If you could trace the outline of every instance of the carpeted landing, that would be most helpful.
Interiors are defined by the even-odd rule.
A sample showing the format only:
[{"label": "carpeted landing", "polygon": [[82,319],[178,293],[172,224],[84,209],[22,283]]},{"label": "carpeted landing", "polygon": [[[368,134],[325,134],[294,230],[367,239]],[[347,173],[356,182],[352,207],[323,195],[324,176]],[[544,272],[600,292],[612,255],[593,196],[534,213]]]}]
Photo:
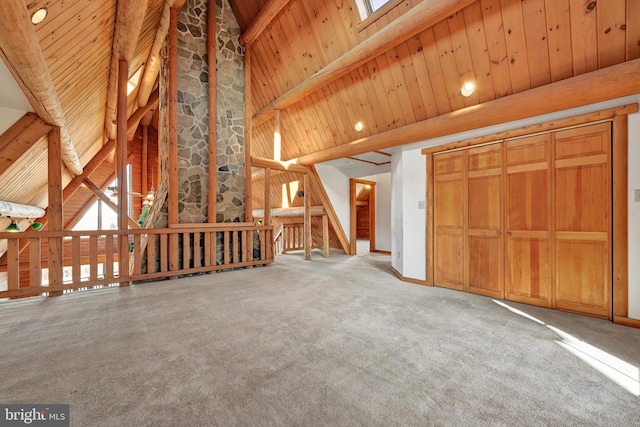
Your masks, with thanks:
[{"label": "carpeted landing", "polygon": [[275,264],[267,267],[46,298],[0,302],[0,403],[70,403],[71,425],[78,426],[361,426],[516,426],[640,426],[640,330],[613,325],[606,321],[447,290],[403,283],[390,274],[388,256],[372,254],[354,257],[335,255],[326,260],[314,253],[314,260],[306,263],[299,254],[279,256]]}]

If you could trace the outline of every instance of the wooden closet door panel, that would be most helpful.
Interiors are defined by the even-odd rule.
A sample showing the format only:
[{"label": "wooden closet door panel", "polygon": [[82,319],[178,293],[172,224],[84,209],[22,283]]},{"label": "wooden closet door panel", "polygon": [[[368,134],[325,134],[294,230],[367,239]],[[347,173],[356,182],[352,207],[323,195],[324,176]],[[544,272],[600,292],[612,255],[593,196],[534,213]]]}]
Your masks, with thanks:
[{"label": "wooden closet door panel", "polygon": [[551,135],[547,134],[522,138],[506,142],[506,177],[505,181],[506,209],[505,297],[509,300],[547,307],[551,307],[551,243],[550,239],[551,173]]},{"label": "wooden closet door panel", "polygon": [[465,153],[461,151],[457,152],[434,155],[434,281],[436,285],[459,290],[464,288],[464,227],[465,207],[464,203],[465,185],[464,163]]},{"label": "wooden closet door panel", "polygon": [[611,218],[611,186],[609,153],[610,147],[610,127],[609,122],[555,133],[556,158],[555,163],[555,270],[555,304],[556,308],[607,318],[611,318],[611,254],[610,250]]},{"label": "wooden closet door panel", "polygon": [[502,231],[502,193],[503,189],[502,172],[503,154],[502,143],[468,149],[467,184],[467,216],[466,267],[465,289],[470,292],[476,293],[496,298],[504,298],[503,285],[504,265]]}]

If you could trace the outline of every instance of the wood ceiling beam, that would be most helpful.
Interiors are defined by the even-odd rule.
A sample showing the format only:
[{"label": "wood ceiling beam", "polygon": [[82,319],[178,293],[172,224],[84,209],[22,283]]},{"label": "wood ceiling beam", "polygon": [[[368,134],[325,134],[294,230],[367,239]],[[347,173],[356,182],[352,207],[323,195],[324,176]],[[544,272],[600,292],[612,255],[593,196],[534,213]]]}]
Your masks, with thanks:
[{"label": "wood ceiling beam", "polygon": [[[92,192],[93,192],[96,197],[110,208],[116,212],[118,212],[118,206],[106,195],[102,189],[89,178],[85,177],[83,180],[83,184]],[[135,229],[140,229],[140,226],[132,218],[127,215],[126,219],[129,225],[130,226]]]},{"label": "wood ceiling beam", "polygon": [[14,219],[19,218],[25,218],[34,219],[43,217],[45,215],[46,211],[40,207],[16,203],[5,201],[0,201],[0,216],[10,217]]},{"label": "wood ceiling beam", "polygon": [[478,105],[469,107],[340,145],[304,155],[294,160],[297,164],[309,165],[420,141],[541,115],[640,93],[640,58],[609,67],[494,100]]},{"label": "wood ceiling beam", "polygon": [[283,8],[288,5],[291,0],[269,0],[260,10],[258,14],[249,27],[240,38],[240,44],[244,46],[247,45],[251,45],[262,33]]},{"label": "wood ceiling beam", "polygon": [[370,60],[375,58],[467,6],[477,0],[431,0],[422,2],[382,29],[311,76],[280,96],[270,104],[255,114],[252,123],[254,128],[270,120],[274,115],[276,110],[283,110],[325,86],[349,73]]},{"label": "wood ceiling beam", "polygon": [[44,122],[61,128],[62,159],[69,170],[74,175],[82,174],[82,166],[67,130],[63,111],[58,99],[50,73],[27,9],[23,0],[2,0],[0,6],[0,53],[12,75],[16,80],[35,111]]},{"label": "wood ceiling beam", "polygon": [[53,126],[48,124],[43,121],[34,113],[27,113],[19,120],[0,136],[0,176],[19,158],[51,130]]},{"label": "wood ceiling beam", "polygon": [[128,0],[118,0],[116,12],[116,20],[112,50],[106,109],[105,127],[108,139],[114,139],[116,135],[117,86],[118,76],[118,65],[120,60],[125,60],[130,62],[134,54],[146,12],[147,7],[147,2],[143,2],[142,8],[139,2]]},{"label": "wood ceiling beam", "polygon": [[259,157],[251,156],[251,166],[261,168],[268,168],[281,171],[292,172],[303,174],[307,174],[307,169],[300,165],[293,163],[278,161]]},{"label": "wood ceiling beam", "polygon": [[153,88],[157,79],[161,65],[160,51],[166,39],[169,28],[171,2],[165,1],[161,17],[155,37],[145,67],[142,78],[140,82],[137,98],[138,106],[141,107],[147,105],[149,99]]},{"label": "wood ceiling beam", "polygon": [[156,109],[159,103],[159,89],[155,89],[150,96],[147,101],[148,101],[144,106],[140,106],[128,119],[127,124],[127,130],[128,140],[132,139],[140,123],[145,117],[147,114]]}]

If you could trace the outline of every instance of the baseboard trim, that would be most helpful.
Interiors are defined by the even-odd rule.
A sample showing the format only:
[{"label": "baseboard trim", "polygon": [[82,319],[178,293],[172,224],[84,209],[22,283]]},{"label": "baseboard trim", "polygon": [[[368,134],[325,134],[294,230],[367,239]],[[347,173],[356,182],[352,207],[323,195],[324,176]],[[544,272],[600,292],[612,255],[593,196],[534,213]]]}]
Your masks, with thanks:
[{"label": "baseboard trim", "polygon": [[371,252],[384,254],[388,255],[391,255],[391,251],[383,250],[379,250],[377,249]]},{"label": "baseboard trim", "polygon": [[426,286],[433,286],[431,283],[425,280],[422,280],[410,278],[405,277],[401,274],[392,266],[390,267],[392,271],[401,281],[409,283],[421,285]]},{"label": "baseboard trim", "polygon": [[614,316],[614,323],[619,325],[631,327],[640,329],[640,320],[621,316]]}]

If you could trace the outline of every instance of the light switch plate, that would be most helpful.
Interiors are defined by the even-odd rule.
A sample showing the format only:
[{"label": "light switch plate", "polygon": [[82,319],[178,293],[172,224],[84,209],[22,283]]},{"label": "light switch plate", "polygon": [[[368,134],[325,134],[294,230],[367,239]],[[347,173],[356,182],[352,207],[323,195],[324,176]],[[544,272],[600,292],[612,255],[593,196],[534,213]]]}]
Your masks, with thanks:
[{"label": "light switch plate", "polygon": [[[418,204],[418,209],[426,209],[426,205],[425,201],[419,201]],[[638,189],[637,191],[639,191]]]},{"label": "light switch plate", "polygon": [[639,189],[635,189],[637,190],[634,190],[634,202],[640,202],[640,191]]}]

